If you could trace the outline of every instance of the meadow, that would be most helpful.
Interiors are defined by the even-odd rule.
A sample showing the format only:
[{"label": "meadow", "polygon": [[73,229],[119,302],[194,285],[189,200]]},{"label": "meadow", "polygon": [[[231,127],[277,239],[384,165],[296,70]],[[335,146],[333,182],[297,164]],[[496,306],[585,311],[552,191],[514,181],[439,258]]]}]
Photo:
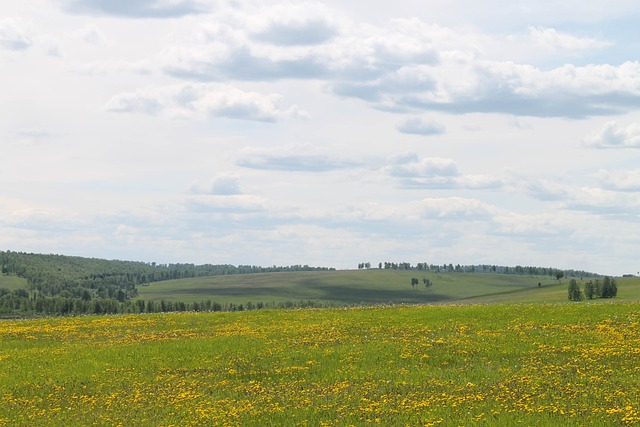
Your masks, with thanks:
[{"label": "meadow", "polygon": [[[373,270],[341,270],[335,271],[266,273],[205,277],[164,281],[138,287],[139,298],[154,301],[199,301],[210,299],[219,303],[245,304],[249,302],[276,303],[286,301],[308,300],[340,306],[382,304],[416,304],[453,302],[472,298],[515,293],[528,290],[548,295],[551,289],[561,288],[566,293],[566,284],[562,285],[554,278],[543,276],[467,273],[440,273],[415,271]],[[428,278],[434,283],[429,290],[422,283],[422,278]],[[411,277],[417,277],[421,283],[415,288],[411,286]],[[543,289],[538,288],[539,283],[543,285]],[[561,300],[567,299],[565,294]]]},{"label": "meadow", "polygon": [[0,426],[249,426],[253,425],[340,426],[376,424],[388,426],[631,426],[640,424],[640,302],[611,300],[570,303],[564,303],[516,303],[288,310],[263,310],[239,312],[154,314],[13,320],[0,321]]},{"label": "meadow", "polygon": [[27,280],[23,278],[13,275],[8,275],[0,274],[0,288],[4,288],[9,290],[22,289],[27,289]]}]

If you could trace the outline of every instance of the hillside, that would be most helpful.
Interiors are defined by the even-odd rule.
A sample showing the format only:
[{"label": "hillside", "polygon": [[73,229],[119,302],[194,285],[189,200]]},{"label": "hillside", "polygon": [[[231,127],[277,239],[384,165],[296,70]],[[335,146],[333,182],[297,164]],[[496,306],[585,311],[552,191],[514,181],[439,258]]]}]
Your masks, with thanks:
[{"label": "hillside", "polygon": [[[308,301],[321,305],[335,306],[397,304],[489,303],[494,302],[512,303],[529,302],[567,302],[567,284],[570,278],[564,278],[560,281],[548,276],[478,273],[439,273],[374,269],[318,272],[266,273],[230,276],[208,277],[157,282],[137,288],[139,297],[148,301],[186,301],[197,302],[209,299],[222,304],[271,303],[271,306],[281,306],[286,302],[294,303]],[[635,299],[640,296],[640,278],[623,278],[618,280],[622,289],[619,298]],[[411,277],[419,278],[419,286],[411,287]],[[423,284],[422,278],[428,278],[432,284],[428,290]],[[589,278],[578,276],[577,281],[581,283]]]},{"label": "hillside", "polygon": [[449,264],[438,265],[382,262],[372,269],[369,262],[358,265],[358,270],[337,271],[329,268],[304,265],[263,267],[247,265],[209,264],[163,264],[0,251],[0,317],[25,317],[39,315],[65,315],[187,311],[231,311],[261,308],[322,307],[337,307],[365,305],[412,304],[440,304],[502,301],[507,302],[558,302],[567,300],[566,283],[571,279],[577,280],[581,286],[598,276],[587,272],[540,267],[481,265],[464,266]]}]

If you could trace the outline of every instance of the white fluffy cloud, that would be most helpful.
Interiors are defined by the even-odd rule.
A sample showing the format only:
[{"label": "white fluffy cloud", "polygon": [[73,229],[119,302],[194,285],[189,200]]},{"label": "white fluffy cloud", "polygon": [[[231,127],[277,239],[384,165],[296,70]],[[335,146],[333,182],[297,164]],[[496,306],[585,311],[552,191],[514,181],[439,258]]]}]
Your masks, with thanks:
[{"label": "white fluffy cloud", "polygon": [[334,11],[317,2],[305,2],[297,4],[277,4],[267,7],[263,11],[247,18],[247,23],[252,39],[260,43],[268,43],[287,46],[306,45],[314,45],[327,42],[339,33],[339,22]]},{"label": "white fluffy cloud", "polygon": [[31,24],[20,18],[15,18],[11,17],[0,20],[0,47],[13,51],[22,51],[30,48],[34,42],[34,31]]},{"label": "white fluffy cloud", "polygon": [[[251,11],[239,9],[196,27],[190,40],[167,47],[157,56],[163,71],[173,77],[202,81],[262,81],[290,79],[325,80],[336,95],[362,99],[377,109],[406,112],[437,111],[452,113],[502,113],[528,116],[581,118],[627,111],[640,100],[640,64],[636,61],[628,61],[618,65],[599,64],[578,66],[569,64],[545,70],[532,64],[495,59],[482,53],[498,41],[481,41],[482,49],[474,45],[474,33],[424,23],[416,18],[391,20],[387,27],[374,27],[357,23],[345,17],[331,19],[331,9],[316,3],[285,5],[280,4]],[[610,44],[592,37],[579,37],[552,28],[530,26],[527,33],[529,45],[518,46],[520,51],[541,48],[564,51],[582,51],[602,48]],[[398,126],[401,132],[426,134],[443,132],[438,126],[407,122]]]},{"label": "white fluffy cloud", "polygon": [[99,46],[111,45],[113,43],[96,24],[87,24],[80,29],[75,32],[75,35],[83,41],[92,45]]},{"label": "white fluffy cloud", "polygon": [[595,214],[604,215],[617,215],[626,216],[632,218],[636,221],[640,219],[640,193],[629,193],[605,190],[598,188],[583,187],[571,194],[571,196],[561,203],[567,209],[590,212]]},{"label": "white fluffy cloud", "polygon": [[614,171],[600,170],[596,175],[599,182],[602,187],[607,190],[629,192],[640,192],[640,169],[636,169],[634,170],[618,170]]},{"label": "white fluffy cloud", "polygon": [[209,182],[205,184],[198,183],[194,183],[191,187],[189,191],[193,194],[224,195],[226,196],[233,195],[241,195],[239,180],[237,176],[226,174],[220,174],[214,178]]},{"label": "white fluffy cloud", "polygon": [[259,149],[254,149],[246,150],[242,153],[242,157],[237,161],[237,165],[246,168],[262,170],[282,171],[291,172],[305,172],[318,173],[357,167],[359,162],[349,159],[345,159],[335,155],[329,155],[324,153],[320,150],[314,149],[304,145],[299,146],[277,147],[269,150]]},{"label": "white fluffy cloud", "polygon": [[134,0],[136,1],[120,0],[105,1],[97,0],[65,0],[65,6],[66,10],[72,13],[85,14],[93,14],[110,15],[134,18],[173,18],[193,14],[209,12],[213,10],[213,2],[209,2],[194,0]]},{"label": "white fluffy cloud", "polygon": [[497,176],[462,174],[459,169],[457,163],[451,159],[435,157],[428,157],[420,158],[416,153],[407,152],[396,156],[392,163],[383,168],[384,172],[397,180],[401,188],[410,189],[475,189],[495,189],[501,187],[505,184],[505,180]]},{"label": "white fluffy cloud", "polygon": [[484,220],[492,218],[497,212],[497,209],[491,205],[476,199],[470,199],[459,197],[450,197],[448,198],[430,198],[422,200],[419,204],[421,205],[421,214],[423,218],[428,219],[439,218],[437,219],[460,220]]},{"label": "white fluffy cloud", "polygon": [[283,109],[281,105],[283,96],[276,94],[265,95],[255,92],[247,92],[228,85],[188,83],[168,86],[153,87],[116,95],[109,100],[105,106],[106,110],[113,112],[137,112],[149,114],[164,114],[170,117],[202,120],[219,117],[254,121],[271,122],[289,118],[305,118],[307,114],[294,105]]},{"label": "white fluffy cloud", "polygon": [[611,45],[609,42],[590,37],[579,37],[564,33],[552,28],[539,27],[529,26],[529,36],[535,45],[544,49],[561,50],[565,52],[570,51],[578,51],[590,49],[601,49]]},{"label": "white fluffy cloud", "polygon": [[445,177],[457,176],[459,174],[458,167],[452,159],[438,158],[424,158],[420,159],[415,153],[408,153],[396,159],[395,163],[387,168],[388,173],[392,176],[406,178],[422,178]]},{"label": "white fluffy cloud", "polygon": [[445,132],[445,127],[438,123],[418,117],[417,117],[407,119],[402,122],[395,128],[402,133],[421,135],[426,136],[433,135],[437,135],[441,134]]},{"label": "white fluffy cloud", "polygon": [[191,195],[186,202],[186,206],[190,212],[209,214],[246,214],[265,210],[265,204],[264,200],[258,197],[249,195]]},{"label": "white fluffy cloud", "polygon": [[627,111],[640,99],[640,62],[627,62],[619,66],[603,65],[578,66],[568,65],[545,71],[530,65],[504,62],[480,60],[470,57],[454,55],[441,55],[441,61],[435,66],[408,67],[393,71],[391,75],[402,72],[414,80],[427,82],[428,86],[422,90],[418,87],[411,88],[388,84],[389,78],[368,83],[341,84],[335,87],[338,93],[372,101],[375,106],[382,109],[406,111],[438,111],[452,113],[499,113],[543,117],[568,117],[581,118],[597,115],[607,115]]},{"label": "white fluffy cloud", "polygon": [[632,123],[625,127],[621,127],[616,121],[609,121],[603,125],[600,130],[592,133],[583,139],[583,144],[589,147],[600,148],[640,148],[640,123]]}]

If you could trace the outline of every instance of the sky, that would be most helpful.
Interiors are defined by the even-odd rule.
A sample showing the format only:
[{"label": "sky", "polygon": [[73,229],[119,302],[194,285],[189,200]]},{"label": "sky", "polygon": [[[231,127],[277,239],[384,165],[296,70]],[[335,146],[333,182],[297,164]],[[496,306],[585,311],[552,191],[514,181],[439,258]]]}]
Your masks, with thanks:
[{"label": "sky", "polygon": [[24,0],[0,5],[0,249],[162,263],[282,265],[304,264],[352,269],[362,262],[411,262],[539,266],[582,270],[611,275],[636,274],[640,268],[640,6],[636,1],[398,0],[394,1],[128,0]]}]

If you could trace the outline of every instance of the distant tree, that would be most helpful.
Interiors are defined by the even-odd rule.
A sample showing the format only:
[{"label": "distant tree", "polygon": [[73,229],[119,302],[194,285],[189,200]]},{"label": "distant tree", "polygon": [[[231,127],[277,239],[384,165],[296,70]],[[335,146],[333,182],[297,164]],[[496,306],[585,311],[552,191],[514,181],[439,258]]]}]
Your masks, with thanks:
[{"label": "distant tree", "polygon": [[614,279],[610,277],[606,276],[603,283],[602,288],[602,292],[601,297],[604,298],[611,298],[616,296],[617,294],[617,285]]},{"label": "distant tree", "polygon": [[561,282],[561,280],[564,276],[564,272],[560,270],[557,270],[555,274],[556,279],[560,282]]},{"label": "distant tree", "polygon": [[584,297],[582,292],[575,279],[571,279],[569,284],[568,291],[568,299],[571,301],[581,301]]},{"label": "distant tree", "polygon": [[419,284],[419,280],[417,278],[413,277],[412,279],[411,277],[411,285],[415,290],[415,287]]},{"label": "distant tree", "polygon": [[590,282],[585,283],[584,290],[585,297],[590,300],[594,298],[595,292],[595,287],[593,281],[588,281]]},{"label": "distant tree", "polygon": [[430,279],[426,278],[424,278],[422,279],[424,284],[427,289],[430,289],[433,283],[432,283]]},{"label": "distant tree", "polygon": [[594,291],[594,296],[600,298],[602,297],[602,293],[603,287],[602,282],[598,279],[596,279],[593,285]]}]

